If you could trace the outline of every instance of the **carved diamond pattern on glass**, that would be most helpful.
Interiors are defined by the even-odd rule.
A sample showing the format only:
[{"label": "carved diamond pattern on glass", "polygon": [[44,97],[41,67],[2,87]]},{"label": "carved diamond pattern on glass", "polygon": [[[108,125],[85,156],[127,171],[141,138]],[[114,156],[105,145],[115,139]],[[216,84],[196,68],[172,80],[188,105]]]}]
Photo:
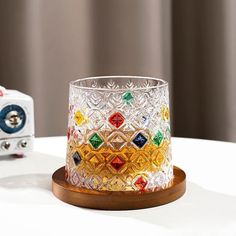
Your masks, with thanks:
[{"label": "carved diamond pattern on glass", "polygon": [[[159,88],[152,87],[153,81],[138,80],[124,81],[121,83],[117,80],[109,79],[109,83],[104,79],[101,84],[98,79],[84,84],[86,85],[91,84],[89,89],[70,86],[68,134],[67,162],[66,167],[68,175],[67,179],[70,184],[80,187],[105,191],[155,191],[159,189],[168,187],[171,183],[173,176],[173,168],[171,154],[170,140],[171,136],[170,131],[168,88],[165,86]],[[100,87],[105,90],[92,89]]]},{"label": "carved diamond pattern on glass", "polygon": [[108,138],[108,143],[110,143],[111,147],[115,150],[120,150],[126,143],[126,139],[125,135],[121,132],[114,132],[116,133],[112,133]]}]

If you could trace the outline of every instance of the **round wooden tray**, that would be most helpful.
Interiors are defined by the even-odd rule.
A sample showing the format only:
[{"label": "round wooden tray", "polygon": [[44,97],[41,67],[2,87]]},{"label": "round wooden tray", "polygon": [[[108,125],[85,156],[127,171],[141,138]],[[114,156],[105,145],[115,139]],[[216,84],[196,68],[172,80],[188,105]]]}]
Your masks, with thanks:
[{"label": "round wooden tray", "polygon": [[118,210],[138,209],[152,207],[162,205],[176,200],[182,196],[185,192],[186,188],[186,176],[183,170],[177,167],[174,167],[174,175],[173,184],[168,188],[154,192],[146,192],[124,191],[98,191],[75,187],[67,183],[65,179],[65,166],[55,171],[52,177],[52,190],[55,196],[61,200],[72,205],[95,209]]}]

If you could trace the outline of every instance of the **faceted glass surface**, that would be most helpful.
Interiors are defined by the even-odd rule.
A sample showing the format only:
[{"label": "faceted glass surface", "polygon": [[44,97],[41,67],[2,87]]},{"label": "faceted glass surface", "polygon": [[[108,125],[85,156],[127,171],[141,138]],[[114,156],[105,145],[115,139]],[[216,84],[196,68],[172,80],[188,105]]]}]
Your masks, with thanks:
[{"label": "faceted glass surface", "polygon": [[70,85],[69,108],[68,131],[68,143],[66,169],[66,178],[69,183],[78,187],[103,191],[156,191],[170,186],[173,178],[173,170],[171,152],[171,142],[168,86],[165,81],[153,78],[143,77],[121,76],[111,76],[107,77],[100,77],[88,78],[72,82]]}]

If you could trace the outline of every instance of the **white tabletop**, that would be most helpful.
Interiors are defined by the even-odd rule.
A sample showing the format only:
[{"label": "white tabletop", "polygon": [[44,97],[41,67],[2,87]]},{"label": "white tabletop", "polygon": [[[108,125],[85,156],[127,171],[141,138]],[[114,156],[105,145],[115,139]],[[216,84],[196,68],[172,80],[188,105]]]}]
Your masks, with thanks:
[{"label": "white tabletop", "polygon": [[66,146],[66,137],[56,137],[54,138],[38,138],[35,142],[35,150],[26,157],[21,159],[16,159],[4,156],[0,157],[0,235],[4,236],[11,235],[22,235],[26,236],[45,235],[90,235],[194,235],[236,235],[236,144],[232,143],[202,140],[177,138],[172,138],[173,156],[174,164],[185,170],[187,174],[187,192],[182,198],[172,203],[158,207],[141,210],[125,211],[107,211],[83,209],[66,204],[55,198],[51,191],[51,174],[58,168],[65,164]]}]

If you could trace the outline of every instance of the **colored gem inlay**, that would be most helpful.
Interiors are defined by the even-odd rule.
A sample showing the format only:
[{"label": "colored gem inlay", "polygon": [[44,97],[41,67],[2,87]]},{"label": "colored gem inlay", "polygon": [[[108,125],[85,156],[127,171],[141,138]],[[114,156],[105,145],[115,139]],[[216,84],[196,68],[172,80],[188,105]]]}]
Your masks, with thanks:
[{"label": "colored gem inlay", "polygon": [[169,133],[170,135],[171,133],[171,129],[169,125],[167,128],[167,130]]},{"label": "colored gem inlay", "polygon": [[160,167],[163,162],[165,158],[163,154],[159,151],[156,153],[155,152],[154,161],[153,159],[154,164],[158,167]]},{"label": "colored gem inlay", "polygon": [[117,112],[116,112],[109,117],[109,122],[114,126],[117,128],[118,128],[124,123],[125,119],[121,113]]},{"label": "colored gem inlay", "polygon": [[118,156],[116,156],[111,162],[112,167],[118,171],[120,170],[125,163],[125,162],[122,157]]},{"label": "colored gem inlay", "polygon": [[137,159],[136,160],[137,166],[140,168],[144,168],[142,167],[146,164],[147,160],[144,155],[139,155]]},{"label": "colored gem inlay", "polygon": [[77,152],[75,152],[72,157],[76,166],[79,165],[82,159],[79,153]]},{"label": "colored gem inlay", "polygon": [[163,106],[161,111],[162,115],[162,119],[166,121],[170,120],[169,119],[169,108],[167,106]]},{"label": "colored gem inlay", "polygon": [[94,134],[93,134],[91,138],[89,140],[90,143],[96,150],[103,142],[102,138],[96,133]]},{"label": "colored gem inlay", "polygon": [[143,125],[147,125],[149,122],[149,118],[145,116],[142,116],[141,118],[141,122]]},{"label": "colored gem inlay", "polygon": [[138,133],[133,140],[133,142],[137,147],[142,148],[145,144],[147,142],[147,138],[141,133]]},{"label": "colored gem inlay", "polygon": [[159,130],[155,136],[154,136],[153,141],[158,147],[162,142],[164,137],[162,133],[161,133]]},{"label": "colored gem inlay", "polygon": [[83,114],[82,115],[81,111],[78,110],[75,114],[74,118],[77,124],[77,125],[81,125],[85,120],[85,118]]},{"label": "colored gem inlay", "polygon": [[123,97],[123,101],[124,101],[128,104],[132,102],[134,97],[133,96],[131,92],[129,91],[128,91],[123,95],[122,99]]},{"label": "colored gem inlay", "polygon": [[143,191],[145,188],[147,184],[147,181],[141,176],[135,181],[134,185],[140,190]]},{"label": "colored gem inlay", "polygon": [[95,155],[89,160],[90,162],[93,166],[95,168],[99,165],[99,161],[97,157]]}]

